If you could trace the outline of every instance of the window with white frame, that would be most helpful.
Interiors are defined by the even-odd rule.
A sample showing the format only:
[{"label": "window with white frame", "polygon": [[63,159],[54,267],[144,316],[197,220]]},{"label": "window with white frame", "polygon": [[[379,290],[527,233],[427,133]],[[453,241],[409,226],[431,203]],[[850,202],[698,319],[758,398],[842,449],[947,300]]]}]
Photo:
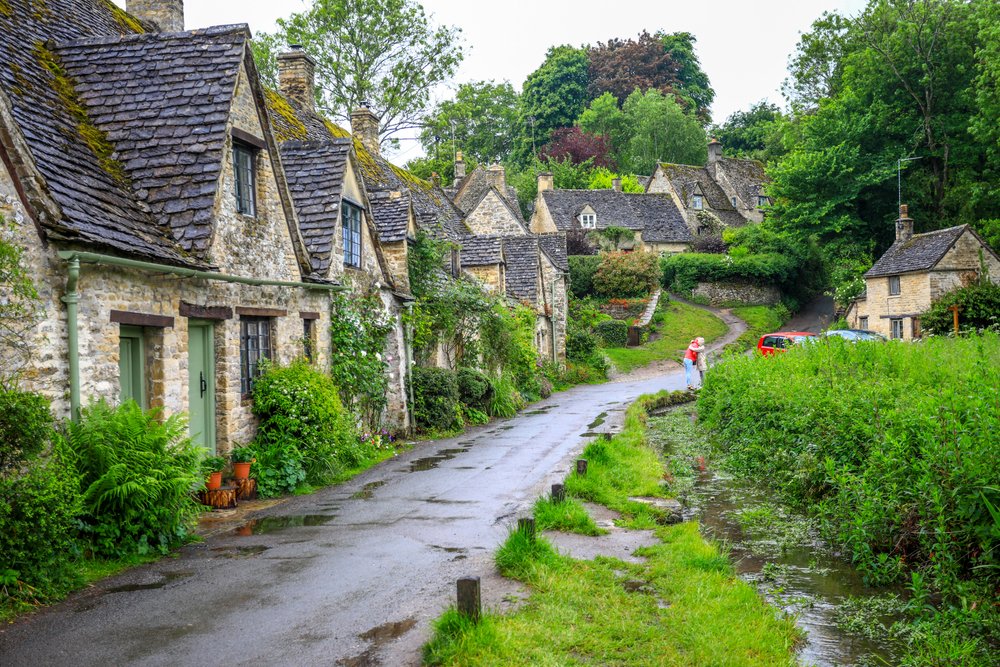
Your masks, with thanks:
[{"label": "window with white frame", "polygon": [[596,213],[584,213],[580,215],[580,219],[581,227],[589,229],[596,229]]},{"label": "window with white frame", "polygon": [[891,339],[903,339],[903,318],[890,318],[891,332]]},{"label": "window with white frame", "polygon": [[863,330],[867,330],[868,328],[869,319],[866,315],[859,318],[859,328]]},{"label": "window with white frame", "polygon": [[890,276],[888,280],[889,284],[889,296],[897,296],[901,294],[901,285],[899,276]]},{"label": "window with white frame", "polygon": [[692,208],[696,210],[703,210],[703,196],[697,194],[692,196]]}]

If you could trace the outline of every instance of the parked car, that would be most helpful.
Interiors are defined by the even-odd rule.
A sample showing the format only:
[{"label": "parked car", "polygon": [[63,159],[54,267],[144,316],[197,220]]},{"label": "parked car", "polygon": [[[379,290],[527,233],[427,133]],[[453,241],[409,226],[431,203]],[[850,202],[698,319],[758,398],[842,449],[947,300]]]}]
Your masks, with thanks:
[{"label": "parked car", "polygon": [[766,334],[759,339],[757,346],[758,351],[765,356],[770,356],[779,352],[783,352],[789,347],[796,344],[815,339],[816,334],[808,332],[776,332]]},{"label": "parked car", "polygon": [[885,336],[876,332],[858,329],[840,329],[836,330],[831,330],[821,333],[820,336],[827,337],[839,337],[852,342],[861,341],[878,341],[880,342],[888,340]]}]

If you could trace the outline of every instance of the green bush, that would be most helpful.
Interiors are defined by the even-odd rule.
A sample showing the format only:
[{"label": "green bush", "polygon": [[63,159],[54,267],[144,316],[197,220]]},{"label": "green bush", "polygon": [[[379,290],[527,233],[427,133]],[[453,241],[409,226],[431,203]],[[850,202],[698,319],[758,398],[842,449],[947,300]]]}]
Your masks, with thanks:
[{"label": "green bush", "polygon": [[602,256],[575,255],[568,258],[570,273],[570,288],[573,296],[579,299],[594,296],[593,278],[602,262]]},{"label": "green bush", "polygon": [[1000,330],[1000,286],[988,281],[983,281],[951,292],[944,295],[932,305],[931,309],[921,317],[921,325],[928,333],[941,335],[953,332],[954,322],[951,306],[959,305],[959,320],[960,330],[971,331],[986,329]]},{"label": "green bush", "polygon": [[257,440],[252,446],[256,462],[251,468],[251,474],[257,481],[258,494],[264,498],[273,497],[293,493],[306,479],[305,460],[301,451],[292,442],[279,440],[267,441]]},{"label": "green bush", "polygon": [[164,419],[160,410],[143,411],[133,400],[115,408],[102,401],[83,410],[80,421],[67,423],[65,437],[80,475],[83,501],[82,531],[94,552],[103,556],[116,557],[147,553],[154,550],[164,553],[185,539],[200,509],[191,492],[205,482],[200,467],[203,450],[194,446],[188,437],[186,420],[176,414]]},{"label": "green bush", "polygon": [[490,378],[491,392],[487,413],[493,417],[512,417],[524,406],[525,402],[514,381],[505,375]]},{"label": "green bush", "polygon": [[625,321],[617,320],[609,320],[598,324],[594,330],[595,335],[608,347],[625,347],[627,343],[629,325]]},{"label": "green bush", "polygon": [[460,400],[467,407],[483,412],[487,409],[491,388],[488,376],[477,369],[469,368],[460,368],[457,372],[457,378]]},{"label": "green bush", "polygon": [[567,331],[566,342],[566,354],[568,359],[576,361],[588,362],[597,351],[598,343],[597,337],[591,332],[576,326],[569,326]]},{"label": "green bush", "polygon": [[82,507],[78,474],[58,447],[48,455],[32,461],[22,470],[0,473],[0,582],[0,606],[6,607],[26,603],[44,602],[68,590],[79,582],[79,576],[72,567],[74,556],[79,553],[76,537],[76,526]]},{"label": "green bush", "polygon": [[[341,471],[344,464],[354,465],[358,458],[358,437],[350,415],[344,410],[336,387],[329,377],[304,360],[298,360],[285,367],[270,365],[262,376],[256,380],[253,392],[253,413],[261,419],[254,443],[257,452],[267,450],[274,444],[293,444],[301,456],[307,482],[315,485],[330,483]],[[265,464],[258,460],[257,479],[264,473]]]},{"label": "green bush", "polygon": [[41,452],[51,435],[53,421],[47,400],[41,395],[0,388],[0,473],[17,467],[21,461],[34,456]]},{"label": "green bush", "polygon": [[593,278],[593,290],[597,295],[609,298],[643,297],[655,290],[661,279],[661,271],[657,255],[649,252],[611,252],[600,255],[601,263]]},{"label": "green bush", "polygon": [[460,426],[459,387],[456,372],[447,369],[417,366],[412,369],[412,375],[414,402],[414,419],[418,428],[425,430],[446,431]]}]

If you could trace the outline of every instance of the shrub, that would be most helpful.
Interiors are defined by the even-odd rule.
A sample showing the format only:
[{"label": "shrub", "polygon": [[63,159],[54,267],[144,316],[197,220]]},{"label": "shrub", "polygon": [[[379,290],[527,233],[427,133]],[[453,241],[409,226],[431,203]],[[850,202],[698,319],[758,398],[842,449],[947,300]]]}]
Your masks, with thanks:
[{"label": "shrub", "polygon": [[293,493],[299,485],[306,480],[305,462],[301,451],[290,441],[256,441],[252,448],[257,462],[251,467],[251,474],[257,481],[259,495],[264,498]]},{"label": "shrub", "polygon": [[602,257],[597,255],[579,256],[570,255],[568,259],[570,271],[570,288],[573,296],[580,299],[595,295],[593,282],[594,276],[601,264]]},{"label": "shrub", "polygon": [[84,409],[79,423],[67,423],[65,436],[80,475],[83,500],[82,530],[94,552],[107,557],[122,557],[137,553],[144,554],[154,550],[164,553],[187,537],[192,524],[201,508],[190,493],[204,482],[200,467],[203,450],[193,445],[187,435],[187,423],[179,414],[163,419],[160,410],[143,411],[133,400],[114,408],[102,401]]},{"label": "shrub", "polygon": [[[329,377],[304,360],[298,360],[285,367],[270,364],[264,374],[256,380],[253,392],[253,411],[261,420],[255,441],[255,448],[259,453],[275,443],[294,445],[301,455],[307,481],[312,484],[327,484],[335,478],[345,457],[354,460],[357,443],[357,434],[350,415],[344,410],[336,387]],[[260,459],[256,467],[259,479],[265,465]]]},{"label": "shrub", "polygon": [[627,345],[628,331],[628,325],[625,321],[617,320],[609,320],[598,324],[593,331],[597,337],[601,339],[604,345],[608,347],[623,347]]},{"label": "shrub", "polygon": [[690,247],[692,252],[706,254],[722,254],[727,252],[728,246],[720,236],[712,235],[698,236],[693,239]]},{"label": "shrub", "polygon": [[566,345],[566,352],[567,358],[571,360],[585,362],[589,361],[597,351],[598,343],[597,337],[591,332],[576,326],[570,325],[567,330]]},{"label": "shrub", "polygon": [[0,388],[0,475],[6,470],[18,467],[19,463],[38,454],[49,440],[53,421],[47,400],[41,395]]},{"label": "shrub", "polygon": [[414,419],[418,428],[425,430],[447,431],[460,425],[459,398],[459,388],[456,373],[447,369],[417,366],[412,369],[412,375],[414,402]]},{"label": "shrub", "polygon": [[939,334],[947,334],[953,331],[954,321],[951,306],[959,305],[959,317],[960,329],[966,331],[987,329],[1000,330],[1000,286],[988,281],[983,281],[956,290],[944,295],[932,305],[931,309],[921,317],[921,325],[928,333]]},{"label": "shrub", "polygon": [[491,395],[488,407],[489,415],[495,417],[512,417],[524,406],[524,400],[512,379],[505,375],[490,378],[491,390]]},{"label": "shrub", "polygon": [[465,406],[484,412],[488,403],[491,388],[488,376],[478,370],[471,368],[460,368],[457,372],[457,378],[460,400]]},{"label": "shrub", "polygon": [[648,295],[659,283],[661,273],[657,255],[649,252],[635,252],[629,253],[611,252],[601,256],[601,263],[593,278],[593,290],[597,295],[607,297],[638,297]]}]

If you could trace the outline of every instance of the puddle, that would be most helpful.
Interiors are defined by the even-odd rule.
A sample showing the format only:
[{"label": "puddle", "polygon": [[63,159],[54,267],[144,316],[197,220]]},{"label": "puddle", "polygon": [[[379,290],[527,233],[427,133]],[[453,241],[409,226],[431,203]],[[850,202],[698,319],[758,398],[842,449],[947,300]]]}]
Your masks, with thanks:
[{"label": "puddle", "polygon": [[465,447],[459,448],[444,449],[438,452],[433,456],[415,460],[410,465],[409,472],[417,472],[429,470],[436,468],[443,462],[454,458],[459,454],[467,452],[470,448]]},{"label": "puddle", "polygon": [[147,590],[154,590],[163,588],[172,582],[180,579],[192,576],[193,572],[172,572],[163,574],[161,580],[153,583],[124,585],[110,588],[103,590],[105,594],[132,592]]},{"label": "puddle", "polygon": [[354,499],[371,500],[374,496],[374,491],[387,483],[383,480],[381,481],[376,481],[365,484],[362,489],[352,495],[351,498]]},{"label": "puddle", "polygon": [[588,431],[591,431],[605,423],[608,413],[606,412],[601,412],[587,427]]},{"label": "puddle", "polygon": [[291,528],[317,526],[326,525],[334,519],[337,515],[306,514],[308,515],[301,515],[267,517],[251,520],[234,530],[234,534],[241,536],[247,536],[271,533]]},{"label": "puddle", "polygon": [[588,431],[583,433],[582,433],[580,437],[598,437],[602,434],[596,432]]},{"label": "puddle", "polygon": [[523,413],[526,415],[542,415],[546,414],[551,410],[553,406],[549,406],[547,407],[541,408]]},{"label": "puddle", "polygon": [[428,545],[433,549],[443,551],[447,553],[463,553],[467,552],[467,548],[453,547],[447,547],[436,545]]},{"label": "puddle", "polygon": [[461,500],[451,500],[445,499],[433,498],[431,499],[424,499],[424,503],[425,502],[433,504],[450,505],[456,505],[473,504],[477,501]]},{"label": "puddle", "polygon": [[247,558],[259,555],[271,547],[263,545],[255,545],[253,546],[219,547],[210,550],[218,557],[234,559]]},{"label": "puddle", "polygon": [[375,667],[382,664],[376,655],[377,651],[386,644],[402,636],[416,625],[416,618],[411,618],[397,622],[391,622],[378,626],[358,635],[361,640],[371,642],[371,646],[360,655],[338,661],[337,665],[344,667]]}]

